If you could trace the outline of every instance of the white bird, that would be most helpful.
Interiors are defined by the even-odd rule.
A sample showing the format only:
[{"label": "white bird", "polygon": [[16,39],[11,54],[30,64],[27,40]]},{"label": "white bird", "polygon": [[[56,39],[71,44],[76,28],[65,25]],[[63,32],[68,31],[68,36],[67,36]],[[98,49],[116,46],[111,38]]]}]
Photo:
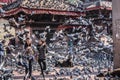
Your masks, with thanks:
[{"label": "white bird", "polygon": [[0,12],[3,13],[5,13],[5,9],[4,11],[1,7],[0,10]]}]

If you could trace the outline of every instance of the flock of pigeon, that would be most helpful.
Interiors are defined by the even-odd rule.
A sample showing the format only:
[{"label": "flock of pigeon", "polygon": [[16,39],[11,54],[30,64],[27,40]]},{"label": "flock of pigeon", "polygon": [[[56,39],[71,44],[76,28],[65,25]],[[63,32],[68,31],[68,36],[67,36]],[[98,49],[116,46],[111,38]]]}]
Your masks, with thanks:
[{"label": "flock of pigeon", "polygon": [[[97,79],[96,75],[104,71],[112,70],[113,68],[113,43],[112,36],[110,32],[111,31],[109,27],[107,26],[100,25],[94,24],[90,19],[86,20],[82,18],[76,21],[85,24],[85,26],[74,27],[69,29],[63,29],[59,31],[55,31],[53,34],[53,36],[48,38],[49,34],[50,32],[51,34],[50,27],[47,27],[43,33],[36,32],[31,36],[35,41],[37,43],[38,34],[41,37],[46,39],[48,43],[47,44],[47,50],[48,48],[47,57],[47,62],[48,68],[47,68],[49,72],[52,71],[56,71],[56,76],[60,75],[69,76],[74,80],[97,80]],[[38,6],[45,6],[50,8],[59,8],[65,9],[66,7],[62,1],[64,0],[59,0],[62,2],[57,4],[58,0],[41,0],[41,3],[38,3],[38,0],[33,0],[27,1],[29,0],[23,0],[26,1],[24,5],[22,6],[26,6],[27,5],[29,7],[33,5],[34,4],[41,4]],[[68,59],[70,55],[71,59],[71,61],[73,65],[73,67],[65,67],[57,66],[59,69],[57,72],[56,67],[57,61],[58,62],[62,62]],[[17,27],[21,26],[16,22],[14,18],[13,18],[8,21],[10,22],[14,22]],[[18,21],[24,21],[24,20],[23,16],[22,16],[18,18]],[[23,34],[23,32],[18,32],[18,36],[20,34]],[[10,33],[6,30],[6,25],[3,26],[5,26],[4,30]],[[75,21],[71,20],[69,21],[75,23],[76,19]],[[3,14],[4,12],[4,10],[0,10]],[[48,1],[45,5],[44,1]],[[49,5],[46,6],[46,4],[51,4]],[[62,80],[66,80],[68,79],[64,79]],[[5,38],[7,36],[6,34]],[[68,5],[67,8],[69,7]],[[57,5],[54,5],[55,4]]]},{"label": "flock of pigeon", "polygon": [[[60,75],[71,75],[78,76],[79,79],[76,80],[93,80],[92,78],[93,74],[94,76],[96,79],[95,75],[103,71],[108,71],[108,69],[112,70],[113,66],[113,41],[111,35],[107,33],[106,28],[102,29],[103,27],[95,25],[94,28],[95,29],[101,28],[97,31],[97,30],[94,31],[93,29],[92,35],[90,35],[88,29],[87,31],[87,27],[82,27],[78,29],[79,28],[74,28],[71,30],[73,31],[68,34],[64,33],[64,30],[58,31],[60,32],[55,32],[55,33],[51,39],[53,41],[49,44],[48,53],[48,61],[51,61],[52,65],[51,65],[53,69],[53,65],[55,65],[57,60],[62,62],[62,60],[66,60],[68,57],[68,55],[70,55],[72,56],[72,60],[71,60],[74,66],[74,69],[70,69],[70,70],[66,68],[62,68],[58,73]],[[69,41],[68,42],[68,37],[71,40]],[[94,80],[96,80],[95,78]]]},{"label": "flock of pigeon", "polygon": [[[38,37],[39,35],[39,38],[43,38],[47,40],[47,46],[48,50],[47,57],[48,67],[48,71],[54,71],[56,68],[56,65],[58,65],[57,67],[61,67],[59,71],[56,71],[56,75],[64,75],[71,76],[71,77],[73,80],[75,75],[76,76],[75,80],[93,80],[93,77],[95,78],[94,80],[96,80],[96,76],[97,74],[107,70],[110,69],[112,70],[113,66],[113,43],[112,36],[109,29],[110,29],[109,27],[105,26],[101,26],[93,23],[92,21],[88,20],[87,21],[81,18],[80,19],[83,24],[88,24],[84,26],[75,27],[66,29],[59,30],[61,31],[56,31],[54,32],[52,37],[49,37],[49,33],[51,33],[50,25],[46,27],[44,32],[42,33],[36,32],[30,36],[34,41],[35,39],[35,43],[37,43]],[[61,68],[62,67],[58,64],[56,63],[61,62],[62,62],[68,59],[69,57],[70,54],[72,65],[73,63],[73,68]],[[17,35],[23,34],[23,36],[25,31],[26,33],[26,30],[20,30]],[[13,20],[8,20],[14,22],[19,28],[19,23],[16,22],[14,18],[11,19]],[[25,20],[23,19],[25,18],[21,17],[20,16],[19,21]],[[7,26],[5,25],[4,25],[5,27]],[[6,27],[5,30],[6,32]]]}]

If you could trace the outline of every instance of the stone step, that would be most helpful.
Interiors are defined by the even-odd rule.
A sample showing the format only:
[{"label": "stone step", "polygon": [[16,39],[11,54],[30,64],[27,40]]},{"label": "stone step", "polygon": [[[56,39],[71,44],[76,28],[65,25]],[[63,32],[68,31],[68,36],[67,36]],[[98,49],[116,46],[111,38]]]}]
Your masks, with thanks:
[{"label": "stone step", "polygon": [[[14,76],[14,79],[20,79],[24,77],[25,76]],[[42,75],[32,75],[36,78],[40,78],[38,77],[42,78]],[[54,77],[54,75],[45,75],[45,77]]]},{"label": "stone step", "polygon": [[[45,75],[45,79],[47,80],[52,79],[52,80],[56,78],[55,77],[54,75]],[[41,75],[33,75],[36,80],[43,80],[43,76]],[[21,80],[25,77],[23,76],[14,76],[13,78],[16,80]],[[57,78],[61,78],[65,77],[70,78],[70,76],[65,76],[59,75],[61,76],[56,76]]]}]

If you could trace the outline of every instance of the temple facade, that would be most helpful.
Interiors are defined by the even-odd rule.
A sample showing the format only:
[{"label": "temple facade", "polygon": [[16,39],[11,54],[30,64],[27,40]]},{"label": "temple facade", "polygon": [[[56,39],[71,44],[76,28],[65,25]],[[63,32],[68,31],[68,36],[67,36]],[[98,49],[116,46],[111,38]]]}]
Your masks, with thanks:
[{"label": "temple facade", "polygon": [[112,35],[112,0],[84,0],[85,4],[84,5],[86,11],[85,15],[86,13],[86,18],[89,19],[93,20],[93,23],[100,26],[104,26],[102,27],[107,26],[108,27],[107,30],[108,28],[108,33]]},{"label": "temple facade", "polygon": [[77,7],[80,7],[80,4],[78,4],[78,0],[72,2],[72,4],[69,0],[63,1],[65,0],[40,0],[42,1],[34,0],[17,0],[7,5],[5,5],[1,8],[4,10],[4,14],[2,14],[0,15],[2,19],[3,18],[9,20],[11,26],[13,26],[17,29],[25,28],[29,29],[31,34],[33,33],[40,32],[44,31],[45,27],[49,26],[50,27],[52,31],[50,32],[54,32],[56,29],[60,28],[59,29],[71,27],[75,26],[79,26],[79,24],[72,24],[68,22],[66,23],[67,20],[78,18],[81,16],[85,16],[84,12],[79,8]]}]

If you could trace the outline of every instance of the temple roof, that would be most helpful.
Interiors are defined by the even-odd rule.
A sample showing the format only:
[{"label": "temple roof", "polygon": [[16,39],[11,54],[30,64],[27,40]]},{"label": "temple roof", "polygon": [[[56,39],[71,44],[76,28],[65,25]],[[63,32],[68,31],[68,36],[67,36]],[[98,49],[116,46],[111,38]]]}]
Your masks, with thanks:
[{"label": "temple roof", "polygon": [[94,1],[96,2],[92,2],[84,4],[84,6],[85,6],[87,11],[95,10],[99,9],[103,9],[112,10],[112,2],[108,1]]},{"label": "temple roof", "polygon": [[4,6],[3,5],[3,10],[7,11],[5,12],[5,16],[14,15],[20,12],[21,11],[27,14],[49,14],[60,15],[77,16],[81,16],[79,15],[83,14],[80,7],[81,7],[81,3],[83,3],[79,0],[17,0],[12,3]]},{"label": "temple roof", "polygon": [[5,16],[9,16],[14,15],[20,12],[24,12],[24,13],[32,15],[37,14],[48,14],[59,15],[72,16],[77,16],[75,17],[80,16],[84,16],[85,14],[81,12],[67,11],[55,10],[49,9],[51,10],[47,9],[37,9],[31,8],[31,9],[23,7],[18,7],[20,8],[16,8],[5,12],[4,15]]},{"label": "temple roof", "polygon": [[13,2],[12,3],[7,5],[8,6],[4,6],[5,11],[6,10],[10,10],[10,9],[6,9],[6,8],[11,6],[11,9],[17,7],[19,6],[27,8],[43,9],[50,9],[57,10],[72,11],[80,11],[81,9],[81,5],[82,1],[78,0],[17,0]]},{"label": "temple roof", "polygon": [[21,5],[21,6],[29,8],[33,8],[42,9],[48,9],[61,10],[71,11],[75,11],[77,6],[78,7],[79,7],[81,2],[79,1],[81,0],[23,0],[22,4]]}]

